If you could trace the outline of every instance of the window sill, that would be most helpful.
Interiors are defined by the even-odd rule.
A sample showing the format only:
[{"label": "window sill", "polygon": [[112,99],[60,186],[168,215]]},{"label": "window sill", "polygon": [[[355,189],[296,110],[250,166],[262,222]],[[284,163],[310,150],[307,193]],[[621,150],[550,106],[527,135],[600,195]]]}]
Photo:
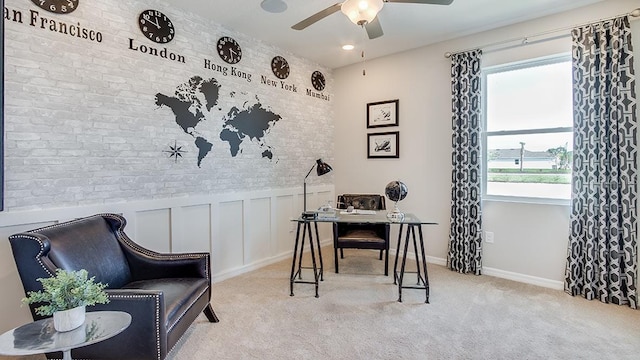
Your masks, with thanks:
[{"label": "window sill", "polygon": [[528,197],[499,196],[495,195],[485,195],[482,197],[482,201],[510,203],[530,204],[543,205],[565,206],[567,207],[571,206],[571,200],[567,199],[538,198]]}]

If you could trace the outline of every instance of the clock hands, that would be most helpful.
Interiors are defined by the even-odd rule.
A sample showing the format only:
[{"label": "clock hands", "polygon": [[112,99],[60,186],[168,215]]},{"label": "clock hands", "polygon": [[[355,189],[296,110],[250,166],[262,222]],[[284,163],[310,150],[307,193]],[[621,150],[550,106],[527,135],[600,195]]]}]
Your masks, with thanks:
[{"label": "clock hands", "polygon": [[147,14],[144,14],[144,19],[152,24],[153,24],[159,29],[162,27],[159,25],[159,21],[157,16],[156,18],[155,16],[156,22],[154,22],[151,20],[151,16]]}]

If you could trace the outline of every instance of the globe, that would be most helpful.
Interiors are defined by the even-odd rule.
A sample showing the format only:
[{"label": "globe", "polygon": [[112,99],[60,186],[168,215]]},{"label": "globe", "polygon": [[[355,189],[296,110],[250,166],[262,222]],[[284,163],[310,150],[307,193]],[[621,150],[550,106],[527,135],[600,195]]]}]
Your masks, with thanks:
[{"label": "globe", "polygon": [[398,181],[392,181],[386,185],[385,190],[385,195],[391,200],[395,202],[401,201],[406,197],[408,193],[408,189],[406,185],[402,182]]}]

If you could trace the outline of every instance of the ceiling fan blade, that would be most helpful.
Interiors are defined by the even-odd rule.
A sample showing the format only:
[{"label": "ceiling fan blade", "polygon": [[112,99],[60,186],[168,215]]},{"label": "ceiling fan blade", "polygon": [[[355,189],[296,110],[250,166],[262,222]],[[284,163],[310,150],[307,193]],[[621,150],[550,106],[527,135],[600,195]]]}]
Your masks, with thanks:
[{"label": "ceiling fan blade", "polygon": [[424,4],[445,5],[449,5],[454,1],[452,0],[384,0],[384,2],[403,3],[413,3]]},{"label": "ceiling fan blade", "polygon": [[338,11],[340,11],[342,3],[337,3],[311,16],[292,26],[292,29],[299,30],[305,29],[305,28],[326,17]]},{"label": "ceiling fan blade", "polygon": [[376,16],[372,22],[365,24],[365,28],[367,32],[369,39],[374,39],[379,37],[383,35],[384,34],[378,17]]}]

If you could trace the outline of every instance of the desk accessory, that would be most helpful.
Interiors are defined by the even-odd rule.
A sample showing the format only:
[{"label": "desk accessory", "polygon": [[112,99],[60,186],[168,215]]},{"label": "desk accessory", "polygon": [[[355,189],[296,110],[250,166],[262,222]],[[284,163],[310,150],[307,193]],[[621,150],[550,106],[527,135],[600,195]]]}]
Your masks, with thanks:
[{"label": "desk accessory", "polygon": [[328,164],[324,162],[320,159],[316,159],[316,163],[311,168],[306,175],[304,179],[304,184],[303,188],[304,194],[304,208],[303,212],[301,216],[304,219],[314,219],[317,215],[317,211],[307,211],[307,193],[306,188],[307,186],[306,181],[311,172],[315,166],[318,177],[324,175],[332,171],[332,167]]},{"label": "desk accessory", "polygon": [[391,200],[395,202],[394,209],[390,212],[386,214],[388,218],[393,221],[402,221],[404,218],[404,213],[400,212],[398,206],[398,202],[405,198],[408,194],[408,190],[407,186],[403,183],[399,181],[392,181],[386,185],[385,190],[385,195]]}]

